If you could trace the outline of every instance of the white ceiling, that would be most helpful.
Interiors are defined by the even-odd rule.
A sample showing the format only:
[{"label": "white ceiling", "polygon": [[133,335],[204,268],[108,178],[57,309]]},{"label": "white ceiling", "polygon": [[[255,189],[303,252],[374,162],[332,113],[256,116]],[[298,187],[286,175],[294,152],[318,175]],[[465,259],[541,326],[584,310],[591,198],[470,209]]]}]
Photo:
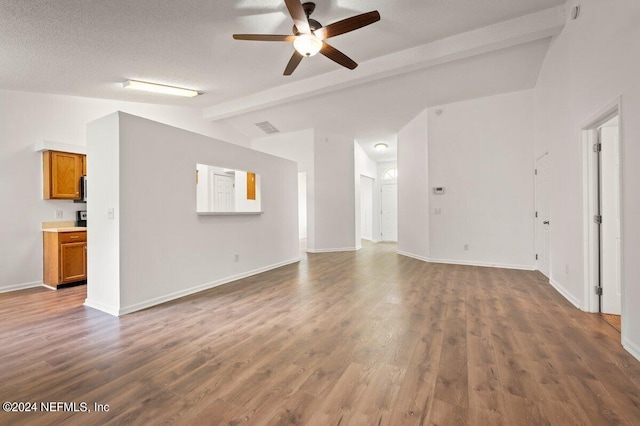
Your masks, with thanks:
[{"label": "white ceiling", "polygon": [[[209,120],[221,119],[251,138],[265,135],[253,123],[267,120],[283,132],[318,126],[359,140],[365,148],[382,139],[393,143],[395,133],[423,108],[458,100],[533,87],[551,36],[559,32],[559,8],[550,13],[540,12],[564,4],[564,0],[317,0],[313,18],[325,24],[375,9],[382,15],[381,21],[356,31],[333,38],[330,43],[360,64],[355,71],[347,71],[321,55],[304,59],[292,77],[281,76],[293,48],[289,43],[235,41],[232,33],[290,34],[292,24],[282,0],[192,0],[170,1],[148,0],[64,0],[48,1],[0,0],[0,89],[15,90],[199,107]],[[204,95],[189,99],[125,91],[120,84],[130,78],[197,89]]]}]

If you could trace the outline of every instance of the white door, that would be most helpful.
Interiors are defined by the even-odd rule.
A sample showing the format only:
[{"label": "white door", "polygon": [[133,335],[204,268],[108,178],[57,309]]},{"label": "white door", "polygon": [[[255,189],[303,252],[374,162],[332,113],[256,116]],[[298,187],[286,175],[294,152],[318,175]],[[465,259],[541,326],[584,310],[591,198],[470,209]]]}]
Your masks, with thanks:
[{"label": "white door", "polygon": [[536,160],[535,179],[535,191],[536,213],[535,221],[536,243],[536,261],[537,269],[549,278],[549,252],[550,238],[549,197],[549,155],[545,154]]},{"label": "white door", "polygon": [[211,187],[213,190],[213,196],[212,198],[213,202],[212,211],[219,212],[231,212],[235,210],[234,201],[234,177],[213,174],[213,183]]},{"label": "white door", "polygon": [[600,141],[601,145],[600,160],[600,199],[601,205],[600,210],[602,218],[601,231],[601,276],[602,298],[601,312],[609,314],[621,315],[621,258],[620,217],[620,185],[619,181],[620,171],[619,140],[617,120],[614,125],[606,124],[600,128]]},{"label": "white door", "polygon": [[383,184],[381,187],[381,241],[397,241],[397,184]]},{"label": "white door", "polygon": [[373,237],[373,201],[374,181],[372,178],[361,176],[360,185],[360,195],[361,199],[360,204],[360,221],[361,239],[363,239],[371,241]]}]

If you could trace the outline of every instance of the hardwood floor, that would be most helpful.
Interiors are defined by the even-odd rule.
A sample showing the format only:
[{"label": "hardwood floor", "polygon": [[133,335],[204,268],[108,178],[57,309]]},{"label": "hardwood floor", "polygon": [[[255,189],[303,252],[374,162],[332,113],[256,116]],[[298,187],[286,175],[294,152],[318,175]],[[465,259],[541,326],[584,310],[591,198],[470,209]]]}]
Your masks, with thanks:
[{"label": "hardwood floor", "polygon": [[[640,424],[640,363],[621,348],[620,335],[599,316],[576,310],[547,283],[547,279],[536,272],[425,263],[395,254],[395,244],[375,244],[356,252],[311,254],[301,262],[117,319],[81,305],[85,297],[84,286],[54,291],[39,289],[0,294],[0,397],[2,401],[87,403],[91,413],[65,412],[0,413],[0,424],[157,424],[446,425],[581,425]],[[94,412],[94,403],[109,404],[109,412]]]},{"label": "hardwood floor", "polygon": [[606,322],[619,332],[621,332],[621,316],[617,315],[601,313],[602,319]]}]

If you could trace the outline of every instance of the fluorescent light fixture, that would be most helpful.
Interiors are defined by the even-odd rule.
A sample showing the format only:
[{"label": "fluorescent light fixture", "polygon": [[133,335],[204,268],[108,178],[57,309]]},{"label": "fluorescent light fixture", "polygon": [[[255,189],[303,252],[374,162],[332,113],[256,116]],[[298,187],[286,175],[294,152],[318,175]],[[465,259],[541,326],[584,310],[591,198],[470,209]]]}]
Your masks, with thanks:
[{"label": "fluorescent light fixture", "polygon": [[380,143],[375,144],[374,147],[377,151],[382,152],[386,151],[388,147],[389,146],[385,143],[380,142]]},{"label": "fluorescent light fixture", "polygon": [[312,34],[304,34],[297,36],[293,43],[296,50],[301,54],[308,57],[312,56],[316,54],[322,49],[323,43],[319,38]]},{"label": "fluorescent light fixture", "polygon": [[147,91],[157,93],[188,97],[194,97],[200,94],[198,91],[194,90],[170,86],[146,82],[133,80],[128,80],[123,83],[123,88],[133,89]]}]

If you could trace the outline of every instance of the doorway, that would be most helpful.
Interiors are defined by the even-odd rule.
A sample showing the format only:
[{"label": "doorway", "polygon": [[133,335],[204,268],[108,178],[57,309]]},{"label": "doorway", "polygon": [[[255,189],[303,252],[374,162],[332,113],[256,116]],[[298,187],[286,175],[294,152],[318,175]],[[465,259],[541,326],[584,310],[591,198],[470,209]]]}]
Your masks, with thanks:
[{"label": "doorway", "polygon": [[536,160],[535,171],[535,203],[536,207],[535,218],[536,264],[537,269],[546,276],[549,277],[549,253],[550,241],[549,237],[550,231],[549,204],[549,154],[545,153]]},{"label": "doorway", "polygon": [[606,320],[619,330],[621,325],[623,283],[622,282],[621,200],[620,139],[620,121],[619,110],[617,104],[613,109],[604,114],[590,126],[584,129],[586,142],[585,151],[587,155],[586,194],[587,204],[585,222],[591,222],[587,224],[588,247],[586,255],[587,259],[589,283],[588,296],[590,311],[602,313]]}]

